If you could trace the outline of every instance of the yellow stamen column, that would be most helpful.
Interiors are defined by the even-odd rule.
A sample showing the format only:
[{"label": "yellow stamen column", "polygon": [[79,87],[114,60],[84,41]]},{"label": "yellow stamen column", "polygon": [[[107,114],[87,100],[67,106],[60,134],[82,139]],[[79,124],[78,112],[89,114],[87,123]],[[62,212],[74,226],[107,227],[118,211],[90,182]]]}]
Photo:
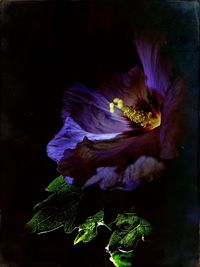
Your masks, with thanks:
[{"label": "yellow stamen column", "polygon": [[161,121],[160,114],[155,118],[153,118],[152,113],[153,112],[145,112],[141,110],[137,110],[131,107],[123,105],[123,100],[119,99],[120,98],[115,98],[110,104],[110,112],[113,113],[114,113],[115,108],[116,108],[122,111],[124,116],[128,118],[132,121],[136,123],[141,125],[144,128],[148,127],[148,128],[152,129],[157,127],[159,126]]}]

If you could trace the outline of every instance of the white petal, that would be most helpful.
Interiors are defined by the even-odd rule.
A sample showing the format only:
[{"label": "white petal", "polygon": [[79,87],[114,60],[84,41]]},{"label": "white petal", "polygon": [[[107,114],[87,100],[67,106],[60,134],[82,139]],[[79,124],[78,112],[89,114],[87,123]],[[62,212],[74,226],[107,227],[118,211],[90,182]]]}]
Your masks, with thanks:
[{"label": "white petal", "polygon": [[97,173],[93,176],[84,184],[83,189],[94,184],[98,184],[102,190],[110,190],[117,189],[128,190],[126,191],[132,190],[136,188],[140,185],[143,180],[151,181],[161,173],[165,168],[163,163],[154,158],[145,156],[141,156],[136,162],[130,165],[124,170],[120,172],[119,171],[118,167],[101,167],[97,169]]}]

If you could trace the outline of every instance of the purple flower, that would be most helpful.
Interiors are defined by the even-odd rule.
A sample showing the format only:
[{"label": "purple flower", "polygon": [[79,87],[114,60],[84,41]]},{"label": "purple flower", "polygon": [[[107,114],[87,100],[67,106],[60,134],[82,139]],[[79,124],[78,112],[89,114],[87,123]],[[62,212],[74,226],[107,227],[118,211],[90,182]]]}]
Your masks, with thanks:
[{"label": "purple flower", "polygon": [[58,170],[65,178],[68,183],[74,183],[81,186],[86,187],[96,183],[103,189],[111,189],[120,188],[126,190],[131,190],[135,188],[144,180],[151,180],[158,176],[165,168],[165,161],[178,156],[183,129],[183,99],[185,88],[185,78],[180,78],[172,82],[168,65],[162,58],[160,54],[160,48],[162,44],[162,38],[158,35],[146,34],[135,37],[135,44],[143,67],[138,65],[125,74],[115,75],[108,81],[104,82],[96,91],[78,83],[67,90],[64,97],[64,107],[62,113],[64,124],[61,130],[47,146],[48,156],[58,162]]}]

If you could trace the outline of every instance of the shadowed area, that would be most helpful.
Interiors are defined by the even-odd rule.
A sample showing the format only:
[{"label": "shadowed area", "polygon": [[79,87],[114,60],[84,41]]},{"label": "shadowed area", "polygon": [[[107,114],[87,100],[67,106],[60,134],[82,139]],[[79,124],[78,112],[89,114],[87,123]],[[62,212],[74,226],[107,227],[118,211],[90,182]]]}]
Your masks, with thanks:
[{"label": "shadowed area", "polygon": [[10,267],[53,267],[80,266],[84,267],[113,266],[108,260],[109,256],[103,251],[108,233],[102,230],[96,240],[90,243],[73,246],[74,235],[66,236],[62,230],[46,235],[35,236],[30,234],[25,225],[32,215],[33,205],[47,196],[42,189],[58,175],[55,163],[47,157],[46,145],[60,129],[62,125],[61,114],[61,101],[65,89],[77,82],[95,88],[114,73],[124,73],[137,63],[140,64],[137,53],[132,42],[132,28],[160,30],[165,33],[167,42],[163,52],[172,59],[174,78],[181,73],[186,73],[189,81],[189,92],[187,98],[187,123],[189,129],[182,156],[178,159],[169,163],[168,170],[164,178],[142,186],[132,192],[115,191],[102,193],[92,187],[83,203],[83,212],[86,216],[104,203],[108,221],[114,219],[118,211],[122,211],[134,205],[139,215],[145,218],[155,225],[156,230],[152,238],[153,245],[149,242],[140,244],[133,259],[138,267],[191,267],[196,266],[198,254],[198,185],[197,181],[198,173],[197,161],[198,133],[197,113],[198,107],[198,46],[198,5],[196,1],[113,1],[108,1],[32,1],[7,1],[2,4],[2,49],[1,131],[1,174],[0,187],[1,217],[0,266],[4,264]]}]

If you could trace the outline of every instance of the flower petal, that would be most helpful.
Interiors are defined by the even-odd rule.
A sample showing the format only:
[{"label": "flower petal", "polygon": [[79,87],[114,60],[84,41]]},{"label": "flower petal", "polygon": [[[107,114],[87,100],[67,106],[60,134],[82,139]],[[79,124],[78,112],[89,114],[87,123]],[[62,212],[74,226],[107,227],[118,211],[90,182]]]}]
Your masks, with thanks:
[{"label": "flower petal", "polygon": [[65,176],[64,179],[67,184],[73,184],[73,178],[68,176]]},{"label": "flower petal", "polygon": [[171,159],[179,154],[178,149],[183,141],[183,133],[185,132],[184,127],[184,119],[186,115],[185,112],[184,102],[185,97],[186,81],[185,77],[182,77],[177,80],[174,83],[169,89],[166,95],[163,108],[162,115],[160,134],[161,149],[160,154],[160,158],[165,159]]},{"label": "flower petal", "polygon": [[58,134],[48,143],[47,148],[47,153],[50,158],[56,161],[59,161],[63,156],[64,151],[67,149],[72,149],[76,147],[77,143],[81,142],[85,136],[92,140],[104,140],[112,138],[113,138],[118,134],[111,134],[113,133],[107,134],[95,134],[89,133],[83,130],[72,118],[68,117],[65,120],[65,121],[64,125]]},{"label": "flower petal", "polygon": [[110,101],[113,101],[114,98],[119,98],[123,100],[125,105],[134,106],[137,104],[138,100],[143,100],[148,101],[147,96],[147,90],[145,82],[146,77],[139,66],[135,66],[135,67],[131,69],[128,73],[124,74],[113,75],[109,80],[103,82],[99,89],[102,94]]},{"label": "flower petal", "polygon": [[114,166],[118,163],[117,165],[127,165],[127,163],[132,163],[136,160],[142,155],[157,156],[160,148],[159,143],[159,132],[160,130],[159,127],[155,128],[155,129],[133,137],[131,132],[122,134],[123,135],[118,136],[112,140],[94,142],[94,148],[96,152],[99,161],[102,166],[108,165],[109,166]]},{"label": "flower petal", "polygon": [[157,34],[143,33],[145,34],[136,35],[135,42],[136,47],[143,66],[144,72],[147,78],[146,83],[149,88],[152,88],[156,90],[160,95],[164,96],[166,92],[170,85],[170,75],[171,73],[169,64],[162,56],[161,58],[160,49],[163,44],[164,44],[164,40],[161,35]]},{"label": "flower petal", "polygon": [[84,185],[83,188],[89,187],[90,186],[94,184],[99,184],[100,188],[103,190],[113,189],[116,188],[120,187],[122,180],[122,176],[121,174],[117,172],[117,167],[101,167],[97,169],[97,174],[93,175]]},{"label": "flower petal", "polygon": [[98,184],[102,190],[111,190],[115,189],[132,190],[138,187],[141,183],[141,182],[146,180],[151,181],[155,178],[165,169],[163,163],[151,157],[141,156],[135,163],[128,166],[125,170],[119,171],[117,167],[101,167],[97,169],[97,174],[94,175],[84,184],[83,189],[94,184]]},{"label": "flower petal", "polygon": [[85,181],[90,177],[96,172],[97,165],[97,161],[96,154],[93,148],[93,142],[87,139],[89,138],[85,137],[84,137],[83,141],[78,144],[77,145],[75,149],[67,149],[65,150],[63,158],[58,162],[58,171],[64,176],[74,178],[76,185],[83,185],[83,181]]},{"label": "flower petal", "polygon": [[154,179],[164,171],[165,169],[164,163],[152,157],[142,156],[140,157],[139,157],[135,163],[128,166],[124,173],[124,181],[123,179],[124,184],[128,186],[131,182],[136,181],[142,181],[146,180],[151,181]]},{"label": "flower petal", "polygon": [[62,175],[67,176],[73,177],[76,184],[82,185],[92,176],[96,173],[96,169],[100,167],[112,167],[117,166],[123,168],[137,160],[140,156],[145,155],[147,156],[158,157],[159,153],[160,145],[159,135],[160,137],[159,127],[151,131],[141,135],[137,136],[131,136],[131,133],[123,134],[114,138],[109,140],[97,141],[93,142],[85,138],[84,141],[78,144],[76,148],[72,150],[66,150],[62,159],[58,163],[58,170]]},{"label": "flower petal", "polygon": [[121,114],[116,112],[112,114],[110,112],[109,105],[109,101],[102,95],[96,91],[88,88],[86,86],[76,83],[73,87],[69,88],[65,93],[64,98],[64,107],[62,113],[62,117],[65,119],[67,115],[70,115],[79,126],[84,130],[91,133],[120,133],[123,131],[127,131],[131,129],[128,123]]}]

